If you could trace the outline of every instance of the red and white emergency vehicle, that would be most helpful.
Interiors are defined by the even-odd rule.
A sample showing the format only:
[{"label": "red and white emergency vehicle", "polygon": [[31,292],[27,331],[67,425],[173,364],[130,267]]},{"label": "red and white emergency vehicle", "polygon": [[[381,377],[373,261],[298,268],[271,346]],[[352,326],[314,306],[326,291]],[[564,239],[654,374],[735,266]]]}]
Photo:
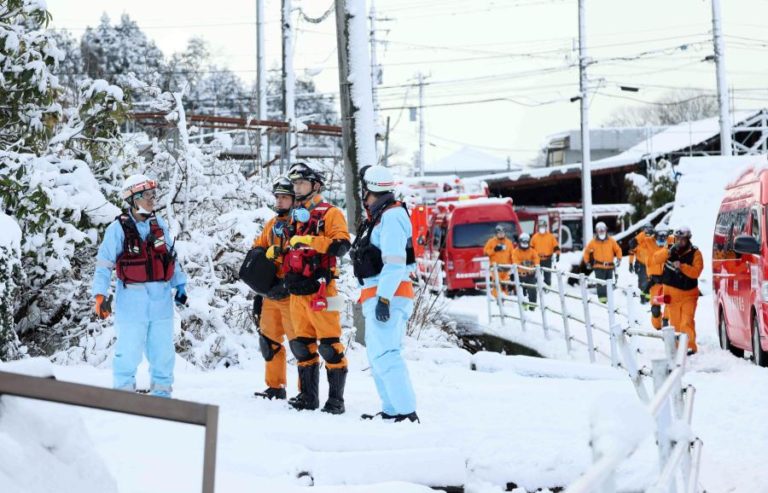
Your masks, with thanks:
[{"label": "red and white emergency vehicle", "polygon": [[438,200],[433,206],[419,205],[410,211],[414,229],[414,245],[418,246],[417,257],[423,259],[420,268],[442,267],[442,281],[448,293],[452,294],[460,290],[474,289],[476,283],[483,280],[480,264],[473,259],[483,256],[483,246],[495,234],[494,229],[499,223],[505,227],[508,237],[514,241],[522,231],[511,198],[482,198],[458,200],[452,198]]},{"label": "red and white emergency vehicle", "polygon": [[721,347],[738,356],[743,356],[744,350],[752,352],[754,362],[761,366],[768,366],[768,235],[768,169],[746,171],[734,182],[728,185],[718,213],[713,237],[712,266],[715,310]]}]

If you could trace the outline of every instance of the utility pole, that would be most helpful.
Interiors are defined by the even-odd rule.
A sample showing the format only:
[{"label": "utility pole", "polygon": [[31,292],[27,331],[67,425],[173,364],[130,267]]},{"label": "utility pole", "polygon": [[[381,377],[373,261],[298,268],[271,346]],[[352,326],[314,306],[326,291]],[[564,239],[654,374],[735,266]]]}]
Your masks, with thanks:
[{"label": "utility pole", "polygon": [[[263,121],[267,119],[266,84],[266,67],[264,57],[264,0],[256,0],[257,33],[257,92],[258,104],[257,111],[259,120]],[[261,128],[258,132],[259,138],[259,164],[262,165],[269,160],[266,154],[266,137]]]},{"label": "utility pole", "polygon": [[[285,149],[281,161],[287,170],[295,160],[296,156],[294,137],[294,132],[296,124],[295,111],[295,75],[293,69],[293,34],[292,11],[292,0],[282,0],[282,64],[283,96],[283,113],[284,119],[289,127],[285,135]],[[284,172],[281,168],[281,174]]]},{"label": "utility pole", "polygon": [[[370,60],[364,58],[370,54],[364,48],[368,43],[369,32],[366,23],[365,2],[358,0],[335,0],[337,36],[337,41],[343,145],[344,169],[346,178],[346,190],[347,218],[350,229],[356,228],[362,217],[359,176],[359,167],[377,164],[375,135],[373,124],[372,82],[370,78]],[[360,304],[355,304],[353,310],[353,322],[356,329],[356,342],[364,343],[365,331]]]},{"label": "utility pole", "polygon": [[425,134],[424,115],[423,98],[424,76],[420,71],[418,74],[418,101],[419,99],[418,107],[419,135],[418,168],[419,176],[424,176],[425,158]]},{"label": "utility pole", "polygon": [[588,109],[588,90],[587,67],[588,63],[586,43],[585,8],[586,0],[579,0],[578,4],[579,22],[579,54],[580,88],[581,134],[582,158],[582,199],[583,221],[583,243],[585,247],[591,239],[593,234],[592,201],[590,136],[589,132]]},{"label": "utility pole", "polygon": [[377,55],[376,22],[376,17],[375,0],[371,0],[371,4],[369,17],[370,21],[370,39],[371,67],[372,89],[372,94],[374,117],[374,124],[376,125],[378,134],[379,114],[379,107],[377,94],[380,81],[380,67],[378,66]]},{"label": "utility pole", "polygon": [[716,68],[719,111],[720,137],[721,155],[726,156],[732,155],[732,134],[728,96],[728,90],[726,74],[725,61],[724,42],[722,34],[722,20],[720,4],[720,0],[712,0],[712,11],[713,33],[714,53]]}]

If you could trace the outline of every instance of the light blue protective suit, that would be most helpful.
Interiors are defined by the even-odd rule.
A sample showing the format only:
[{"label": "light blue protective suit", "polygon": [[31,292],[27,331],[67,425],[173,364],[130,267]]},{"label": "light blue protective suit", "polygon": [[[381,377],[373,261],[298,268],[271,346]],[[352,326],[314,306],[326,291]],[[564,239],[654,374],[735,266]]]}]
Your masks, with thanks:
[{"label": "light blue protective suit", "polygon": [[[376,386],[382,402],[382,412],[390,415],[409,414],[415,411],[416,407],[415,397],[406,365],[401,353],[402,342],[408,320],[413,310],[413,299],[393,295],[402,281],[409,281],[409,274],[415,267],[406,265],[406,248],[407,240],[412,237],[412,227],[406,211],[401,207],[392,207],[383,213],[380,223],[373,228],[371,235],[371,243],[380,249],[384,265],[380,275],[364,279],[364,287],[377,286],[377,296],[365,301],[362,306],[366,324],[365,339],[368,356]],[[375,315],[375,309],[379,296],[390,300],[390,319],[386,322],[379,322]]]},{"label": "light blue protective suit", "polygon": [[[177,261],[172,279],[168,282],[154,282],[126,284],[117,279],[114,313],[117,337],[113,365],[113,388],[132,391],[136,388],[135,374],[145,352],[150,366],[151,386],[150,391],[152,395],[170,397],[172,391],[175,350],[173,338],[173,323],[174,305],[172,289],[186,284],[186,277]],[[118,220],[108,226],[98,252],[92,292],[93,296],[100,294],[107,297],[115,264],[123,249],[125,235]],[[136,221],[132,215],[141,239],[145,240],[151,230],[149,221]],[[174,245],[166,224],[161,218],[156,217],[158,224],[163,230],[166,243],[169,247]]]}]

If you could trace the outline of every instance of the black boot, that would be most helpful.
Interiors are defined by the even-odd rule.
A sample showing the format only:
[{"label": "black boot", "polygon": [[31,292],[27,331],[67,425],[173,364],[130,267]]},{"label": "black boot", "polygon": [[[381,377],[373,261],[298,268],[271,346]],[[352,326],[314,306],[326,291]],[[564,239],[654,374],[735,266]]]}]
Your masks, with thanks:
[{"label": "black boot", "polygon": [[319,363],[307,366],[299,366],[298,368],[300,387],[300,393],[296,396],[288,400],[289,405],[298,410],[316,410],[319,406]]},{"label": "black boot", "polygon": [[334,414],[343,414],[345,411],[344,401],[343,397],[347,372],[348,372],[347,368],[341,368],[339,369],[328,369],[327,374],[329,385],[329,397],[321,411]]},{"label": "black boot", "polygon": [[373,415],[369,414],[365,414],[361,415],[361,419],[364,420],[373,420],[379,417],[383,420],[392,420],[396,419],[397,415],[391,415],[384,412],[379,412]]},{"label": "black boot", "polygon": [[407,414],[401,414],[397,415],[394,419],[394,422],[402,422],[407,420],[407,421],[420,423],[420,421],[415,411],[414,412]]},{"label": "black boot", "polygon": [[274,388],[268,387],[265,391],[261,392],[254,392],[254,396],[271,400],[274,399],[278,400],[282,400],[286,399],[287,395],[285,388]]}]

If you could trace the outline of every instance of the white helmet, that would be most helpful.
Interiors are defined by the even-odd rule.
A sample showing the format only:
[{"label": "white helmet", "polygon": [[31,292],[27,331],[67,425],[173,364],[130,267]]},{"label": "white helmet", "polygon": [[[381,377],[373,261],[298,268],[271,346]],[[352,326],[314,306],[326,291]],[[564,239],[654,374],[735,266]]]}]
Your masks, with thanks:
[{"label": "white helmet", "polygon": [[678,228],[674,231],[674,236],[678,238],[685,238],[690,239],[692,235],[691,233],[691,229],[687,226],[683,225]]},{"label": "white helmet", "polygon": [[121,197],[126,201],[136,194],[148,190],[152,190],[157,188],[157,182],[142,174],[135,174],[128,177],[123,184],[121,191]]},{"label": "white helmet", "polygon": [[602,222],[598,222],[595,226],[595,231],[597,232],[604,231],[602,232],[607,232],[607,227],[605,223],[601,221]]},{"label": "white helmet", "polygon": [[530,235],[527,233],[522,233],[519,237],[519,243],[530,243]]},{"label": "white helmet", "polygon": [[362,175],[362,181],[363,189],[368,192],[381,193],[392,192],[395,188],[395,180],[391,171],[385,167],[376,165],[364,168]]}]

